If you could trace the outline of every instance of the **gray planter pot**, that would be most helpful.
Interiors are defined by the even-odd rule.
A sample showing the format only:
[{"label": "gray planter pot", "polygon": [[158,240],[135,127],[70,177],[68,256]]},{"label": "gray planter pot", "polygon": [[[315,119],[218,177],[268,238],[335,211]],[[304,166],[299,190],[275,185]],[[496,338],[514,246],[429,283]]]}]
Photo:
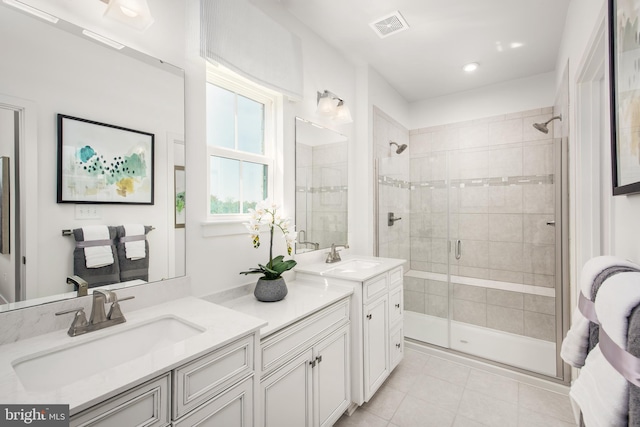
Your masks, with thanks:
[{"label": "gray planter pot", "polygon": [[284,299],[288,292],[288,290],[284,278],[280,277],[278,279],[268,280],[263,277],[259,278],[254,291],[254,295],[256,299],[262,302],[275,302]]}]

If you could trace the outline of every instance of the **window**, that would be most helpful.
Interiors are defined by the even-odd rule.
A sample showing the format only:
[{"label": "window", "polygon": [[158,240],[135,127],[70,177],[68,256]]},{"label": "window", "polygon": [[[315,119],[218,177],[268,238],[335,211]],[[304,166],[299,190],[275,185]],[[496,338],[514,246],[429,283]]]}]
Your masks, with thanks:
[{"label": "window", "polygon": [[208,212],[210,219],[233,219],[247,213],[249,209],[254,208],[257,202],[272,196],[275,148],[274,113],[275,97],[266,91],[234,78],[210,72],[208,76],[206,95],[208,169],[209,171]]}]

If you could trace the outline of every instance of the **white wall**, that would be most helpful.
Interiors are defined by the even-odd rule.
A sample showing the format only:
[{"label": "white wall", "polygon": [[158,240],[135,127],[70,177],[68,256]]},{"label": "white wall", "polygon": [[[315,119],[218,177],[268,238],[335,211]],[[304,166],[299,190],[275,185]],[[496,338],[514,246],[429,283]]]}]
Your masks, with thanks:
[{"label": "white wall", "polygon": [[[570,5],[560,51],[558,63],[569,63],[570,99],[577,99],[576,86],[581,65],[586,59],[590,43],[596,30],[606,17],[606,8],[607,2],[603,0],[573,0]],[[611,246],[610,254],[640,262],[640,243],[637,237],[640,233],[640,195],[618,196],[613,197],[610,189],[603,189],[603,204],[610,205],[610,224],[602,229],[602,240],[610,242]],[[572,166],[572,177],[576,178],[576,184],[574,194],[589,192],[590,188],[582,186],[576,175],[579,168],[574,162]],[[611,170],[610,166],[605,165],[601,172],[600,181],[610,181]],[[579,135],[574,101],[572,126],[571,135]],[[604,150],[608,149],[610,139],[606,132],[601,141]],[[606,122],[608,118],[608,106],[602,110],[602,120]],[[575,153],[578,149],[579,141],[573,141],[572,147]],[[575,197],[572,197],[572,206],[575,206]],[[607,51],[601,53],[607,56]]]},{"label": "white wall", "polygon": [[555,97],[555,73],[551,72],[483,87],[478,89],[458,93],[416,102],[410,103],[410,122],[409,129],[415,129],[477,119],[504,114],[535,109],[553,105]]},{"label": "white wall", "polygon": [[[255,283],[257,276],[242,276],[238,273],[265,262],[268,256],[268,245],[263,245],[258,249],[253,248],[244,227],[237,227],[237,234],[209,237],[203,235],[210,227],[201,225],[206,222],[206,160],[205,134],[206,126],[204,90],[206,81],[204,60],[199,57],[199,0],[189,0],[187,8],[186,96],[187,156],[187,185],[190,196],[187,220],[187,272],[192,278],[192,287],[194,294],[199,296],[248,283]],[[255,2],[256,5],[268,15],[301,38],[303,51],[304,99],[296,102],[285,100],[283,104],[282,128],[280,132],[284,161],[275,167],[281,170],[284,192],[275,195],[275,200],[283,203],[285,216],[293,217],[295,205],[295,116],[315,122],[346,135],[351,142],[354,138],[353,124],[337,126],[329,120],[316,115],[316,93],[326,89],[343,98],[355,116],[355,68],[334,49],[307,28],[275,2]],[[351,218],[354,192],[349,188],[349,214]],[[296,259],[319,258],[320,252],[296,257]],[[284,246],[280,243],[277,253],[284,253]],[[189,141],[203,141],[189,144]]]}]

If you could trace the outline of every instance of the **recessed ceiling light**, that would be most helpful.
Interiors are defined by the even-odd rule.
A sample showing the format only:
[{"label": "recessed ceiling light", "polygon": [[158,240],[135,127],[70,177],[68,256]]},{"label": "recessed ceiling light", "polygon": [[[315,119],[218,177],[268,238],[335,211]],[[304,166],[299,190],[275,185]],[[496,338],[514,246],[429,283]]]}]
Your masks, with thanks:
[{"label": "recessed ceiling light", "polygon": [[510,44],[510,48],[515,49],[522,47],[525,44],[518,42],[513,42],[511,43]]},{"label": "recessed ceiling light", "polygon": [[463,68],[464,71],[469,73],[475,71],[479,66],[480,65],[476,62],[474,62],[472,63],[466,64]]}]

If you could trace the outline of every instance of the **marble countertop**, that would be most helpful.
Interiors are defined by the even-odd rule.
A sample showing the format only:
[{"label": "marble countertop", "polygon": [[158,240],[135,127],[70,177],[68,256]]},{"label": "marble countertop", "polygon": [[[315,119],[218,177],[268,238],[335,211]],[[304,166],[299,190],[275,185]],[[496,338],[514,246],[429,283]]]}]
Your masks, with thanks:
[{"label": "marble countertop", "polygon": [[300,280],[296,280],[287,283],[288,293],[284,300],[272,303],[258,302],[252,294],[242,296],[238,298],[223,302],[220,304],[232,309],[264,320],[269,322],[259,330],[262,338],[274,333],[291,324],[352,294],[354,290],[347,286],[339,286],[326,282],[322,284]]},{"label": "marble countertop", "polygon": [[[69,404],[71,416],[113,396],[184,364],[237,339],[242,336],[252,333],[265,325],[265,321],[194,297],[188,297],[134,311],[124,313],[127,319],[125,323],[75,337],[69,337],[65,329],[0,346],[0,402],[7,404],[19,403],[26,404]],[[39,392],[25,389],[12,366],[12,362],[31,355],[59,348],[66,345],[74,346],[145,323],[158,317],[176,316],[201,328],[203,332],[182,341],[162,347],[110,369],[96,370],[95,374],[55,390]],[[73,369],[74,360],[69,360],[69,369]]]},{"label": "marble countertop", "polygon": [[[408,261],[403,259],[387,258],[368,256],[361,256],[353,254],[341,254],[343,260],[333,263],[320,262],[303,265],[298,264],[294,269],[294,272],[318,275],[325,277],[362,282],[394,268],[402,265]],[[337,271],[335,269],[346,265],[348,261],[358,260],[367,261],[378,264],[373,267],[351,272]]]}]

